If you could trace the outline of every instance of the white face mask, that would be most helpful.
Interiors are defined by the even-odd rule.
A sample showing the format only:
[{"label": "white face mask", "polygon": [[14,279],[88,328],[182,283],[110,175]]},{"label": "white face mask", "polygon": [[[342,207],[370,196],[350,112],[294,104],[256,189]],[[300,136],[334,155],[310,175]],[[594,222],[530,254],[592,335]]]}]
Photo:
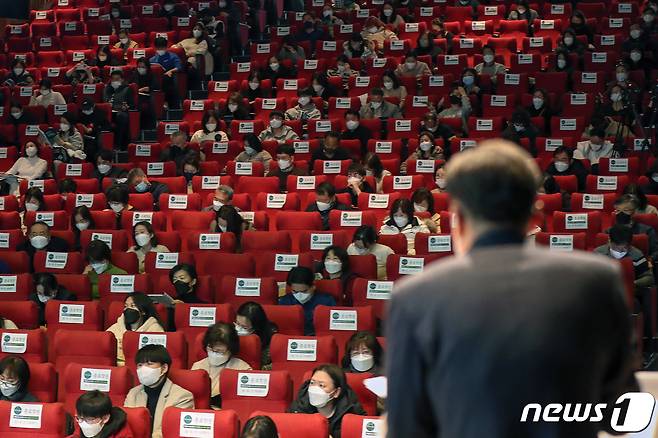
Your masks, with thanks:
[{"label": "white face mask", "polygon": [[616,78],[618,82],[625,82],[627,79],[627,73],[623,72],[616,74]]},{"label": "white face mask", "polygon": [[332,11],[330,10],[324,10],[323,12],[323,16],[326,18],[328,18],[332,16]]},{"label": "white face mask", "polygon": [[124,209],[124,205],[120,203],[116,203],[114,202],[109,204],[110,208],[116,213],[118,213],[122,211]]},{"label": "white face mask", "polygon": [[223,233],[227,231],[227,225],[218,224],[219,230]]},{"label": "white face mask", "polygon": [[49,89],[42,89],[40,92],[42,96],[48,96],[51,92],[51,90]]},{"label": "white face mask", "polygon": [[562,161],[558,161],[554,163],[554,165],[557,171],[561,173],[566,171],[569,167],[569,163],[566,163]]},{"label": "white face mask", "polygon": [[310,292],[294,292],[293,295],[296,300],[302,304],[304,304],[309,301],[312,297],[312,293]]},{"label": "white face mask", "polygon": [[641,53],[637,52],[631,52],[630,57],[630,59],[634,62],[638,62],[642,57]]},{"label": "white face mask", "polygon": [[121,38],[120,41],[121,44],[126,45],[129,43],[129,39],[127,38]]},{"label": "white face mask", "polygon": [[350,120],[346,122],[346,126],[348,130],[355,130],[359,125],[359,121],[351,120]]},{"label": "white face mask", "polygon": [[99,173],[104,174],[108,173],[111,169],[111,166],[107,164],[103,163],[98,165],[98,169]]},{"label": "white face mask", "polygon": [[158,382],[162,374],[161,368],[153,368],[143,365],[137,368],[137,373],[138,379],[141,384],[145,386],[151,386]]},{"label": "white face mask", "polygon": [[462,78],[464,85],[469,86],[473,84],[474,82],[474,76],[470,75],[467,75]]},{"label": "white face mask", "polygon": [[274,119],[270,120],[270,125],[273,129],[277,129],[281,127],[283,122],[279,119]]},{"label": "white face mask", "polygon": [[524,130],[524,125],[520,124],[513,124],[513,128],[516,132],[520,132]]},{"label": "white face mask", "polygon": [[250,335],[254,333],[253,329],[249,330],[236,323],[234,323],[235,328],[238,335],[239,336],[246,336]]},{"label": "white face mask", "polygon": [[328,210],[331,206],[331,205],[332,204],[319,201],[316,201],[316,204],[319,211],[324,211]]},{"label": "white face mask", "polygon": [[111,10],[111,14],[113,18],[118,18],[120,15],[120,11],[113,10],[112,12]]},{"label": "white face mask", "polygon": [[349,177],[347,181],[348,185],[360,184],[362,180],[362,178],[358,177]]},{"label": "white face mask", "polygon": [[381,107],[382,103],[383,102],[378,102],[372,101],[370,103],[373,109],[377,109]]},{"label": "white face mask", "polygon": [[391,9],[384,9],[383,12],[384,16],[389,17],[393,14],[393,10]]},{"label": "white face mask", "polygon": [[394,85],[392,81],[386,81],[384,82],[383,83],[384,87],[386,90],[390,90],[393,89],[393,85]]},{"label": "white face mask", "polygon": [[654,20],[654,16],[650,14],[647,14],[643,16],[643,18],[644,22],[648,24],[653,22]]},{"label": "white face mask", "polygon": [[354,249],[358,256],[359,255],[365,255],[369,253],[369,252],[368,248],[361,248],[355,245],[354,244]]},{"label": "white face mask", "polygon": [[409,221],[407,217],[408,216],[394,216],[393,218],[395,223],[398,228],[403,228],[408,225]]},{"label": "white face mask", "polygon": [[621,100],[621,94],[619,93],[612,93],[610,96],[610,100],[613,102],[617,102]]},{"label": "white face mask", "polygon": [[249,155],[254,155],[256,152],[257,151],[253,148],[249,146],[245,146],[244,151]]},{"label": "white face mask", "polygon": [[325,270],[330,274],[335,274],[341,272],[342,268],[342,263],[339,261],[328,260],[324,262]]},{"label": "white face mask", "polygon": [[426,152],[430,150],[432,146],[432,143],[428,141],[422,141],[424,142],[420,142],[419,146],[422,151]]},{"label": "white face mask", "polygon": [[202,36],[203,32],[201,30],[195,29],[193,31],[193,36],[196,38],[200,38]]},{"label": "white face mask", "polygon": [[19,385],[17,384],[10,384],[6,382],[1,382],[0,385],[0,392],[3,396],[8,397],[12,396],[13,395],[18,391]]},{"label": "white face mask", "polygon": [[88,221],[84,221],[82,222],[78,222],[75,224],[77,229],[80,231],[82,231],[87,230],[89,226],[89,222]]},{"label": "white face mask", "polygon": [[277,63],[271,63],[269,64],[271,69],[271,70],[276,71],[278,71],[279,67],[279,64]]},{"label": "white face mask", "polygon": [[143,67],[138,67],[137,70],[140,75],[146,75],[147,71],[147,69]]},{"label": "white face mask", "polygon": [[494,55],[488,54],[487,54],[483,56],[483,58],[485,63],[492,63],[494,60]]},{"label": "white face mask", "polygon": [[438,188],[443,189],[445,189],[447,182],[445,178],[437,178],[435,181],[436,184]]},{"label": "white face mask", "polygon": [[216,212],[217,211],[224,205],[222,202],[215,200],[213,200],[213,208]]},{"label": "white face mask", "polygon": [[317,94],[321,94],[324,89],[324,87],[322,85],[316,84],[312,86],[314,90]]},{"label": "white face mask", "polygon": [[24,151],[26,151],[26,155],[29,157],[33,157],[37,155],[37,148],[35,147],[29,147]]},{"label": "white face mask", "polygon": [[164,56],[166,52],[166,50],[162,49],[158,50],[156,50],[157,55],[160,56]]},{"label": "white face mask", "polygon": [[303,96],[298,99],[298,101],[299,105],[304,106],[308,105],[310,101],[310,98],[307,96]]},{"label": "white face mask", "polygon": [[168,12],[170,12],[174,9],[175,5],[173,4],[165,4],[164,6],[164,10]]},{"label": "white face mask", "polygon": [[20,68],[14,68],[13,71],[16,76],[20,76],[24,71],[24,69]]},{"label": "white face mask", "polygon": [[536,97],[532,99],[534,109],[538,109],[542,107],[544,102],[544,101],[542,98]]},{"label": "white face mask", "polygon": [[570,46],[568,45],[572,45],[574,40],[573,41],[573,37],[564,37],[563,40],[564,44]]},{"label": "white face mask", "polygon": [[414,211],[419,212],[427,212],[428,208],[422,205],[415,203],[414,204]]},{"label": "white face mask", "polygon": [[658,174],[653,174],[651,178],[653,181],[658,183]]},{"label": "white face mask", "polygon": [[37,249],[41,249],[45,248],[48,244],[49,243],[49,239],[47,237],[43,236],[35,236],[31,238],[30,237],[30,242],[33,247]]},{"label": "white face mask", "polygon": [[378,27],[376,26],[372,26],[368,29],[370,31],[368,32],[375,34],[373,33],[377,33],[378,29]]},{"label": "white face mask", "polygon": [[414,61],[410,62],[405,62],[405,67],[406,65],[407,70],[414,70],[416,67],[416,62]]},{"label": "white face mask", "polygon": [[60,130],[65,132],[70,130],[70,125],[65,123],[60,123]]},{"label": "white face mask", "polygon": [[106,262],[99,262],[97,263],[90,263],[91,268],[98,274],[100,274],[106,270],[108,266],[108,263]]},{"label": "white face mask", "polygon": [[37,294],[37,296],[38,300],[42,303],[46,303],[52,299],[52,297],[50,296],[45,295],[41,294]]},{"label": "white face mask", "polygon": [[630,34],[631,38],[636,39],[638,39],[641,35],[641,31],[637,29],[634,29],[630,31]]},{"label": "white face mask", "polygon": [[28,211],[37,211],[39,207],[39,204],[31,203],[33,202],[29,202],[25,204],[25,209]]},{"label": "white face mask", "polygon": [[97,423],[91,424],[83,421],[78,423],[81,431],[85,437],[96,437],[102,430],[105,424],[102,421]]},{"label": "white face mask", "polygon": [[138,246],[142,247],[150,243],[152,238],[153,237],[149,234],[144,233],[140,233],[135,235],[135,242],[136,242]]},{"label": "white face mask", "polygon": [[224,0],[220,0],[218,3],[218,6],[221,8],[225,8],[227,4],[228,3]]},{"label": "white face mask", "polygon": [[564,59],[557,59],[557,67],[561,69],[562,69],[566,67],[566,60]]},{"label": "white face mask", "polygon": [[112,81],[111,84],[112,88],[117,89],[121,86],[122,82],[120,81]]},{"label": "white face mask", "polygon": [[621,259],[627,255],[627,251],[618,251],[611,249],[610,250],[610,254],[613,258],[617,259]]},{"label": "white face mask", "polygon": [[332,398],[330,394],[326,393],[323,389],[317,386],[309,386],[308,391],[309,403],[313,406],[317,408],[321,408],[325,406],[329,403]]},{"label": "white face mask", "polygon": [[277,163],[278,163],[278,165],[279,169],[283,170],[288,169],[291,165],[291,161],[289,160],[279,159]]},{"label": "white face mask", "polygon": [[209,364],[216,367],[224,364],[230,360],[230,353],[218,353],[207,349],[207,353]]},{"label": "white face mask", "polygon": [[22,115],[22,113],[21,111],[17,111],[15,112],[11,112],[11,116],[15,119],[19,119]]},{"label": "white face mask", "polygon": [[216,127],[217,129],[217,124],[215,123],[207,123],[206,125],[206,129],[211,132],[215,131]]},{"label": "white face mask", "polygon": [[251,90],[255,90],[259,88],[260,83],[258,82],[249,82],[249,87]]},{"label": "white face mask", "polygon": [[358,354],[351,356],[351,362],[352,366],[356,371],[360,372],[364,372],[369,370],[373,367],[374,363],[374,356],[370,354]]},{"label": "white face mask", "polygon": [[82,113],[86,115],[90,115],[93,114],[94,110],[93,109],[90,109],[86,110],[82,110]]},{"label": "white face mask", "polygon": [[230,112],[234,112],[238,109],[238,105],[236,104],[228,104],[228,109]]}]

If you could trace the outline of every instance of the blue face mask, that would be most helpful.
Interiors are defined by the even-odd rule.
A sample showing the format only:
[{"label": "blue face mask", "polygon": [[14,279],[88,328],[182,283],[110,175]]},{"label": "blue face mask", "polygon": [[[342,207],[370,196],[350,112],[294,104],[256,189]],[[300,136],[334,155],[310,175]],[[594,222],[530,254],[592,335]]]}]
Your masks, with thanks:
[{"label": "blue face mask", "polygon": [[462,79],[464,85],[469,86],[473,84],[474,82],[474,77],[469,75],[470,76],[464,76]]},{"label": "blue face mask", "polygon": [[135,190],[140,193],[143,193],[147,191],[149,187],[149,185],[145,182],[143,181],[141,182],[135,186]]}]

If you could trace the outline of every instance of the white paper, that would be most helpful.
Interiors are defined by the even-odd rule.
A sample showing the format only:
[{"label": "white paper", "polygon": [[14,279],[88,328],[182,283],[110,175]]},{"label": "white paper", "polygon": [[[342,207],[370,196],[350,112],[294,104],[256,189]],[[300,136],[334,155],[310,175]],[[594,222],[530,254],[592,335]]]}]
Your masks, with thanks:
[{"label": "white paper", "polygon": [[17,275],[0,275],[0,293],[15,293],[16,291],[17,279]]},{"label": "white paper", "polygon": [[310,235],[310,250],[323,250],[327,247],[333,245],[333,234],[318,234],[314,233]]},{"label": "white paper", "polygon": [[81,368],[80,390],[87,391],[98,390],[102,392],[110,392],[111,369]]},{"label": "white paper", "polygon": [[393,286],[393,281],[368,281],[366,295],[366,299],[383,300],[389,300],[392,292]]},{"label": "white paper", "polygon": [[138,345],[140,349],[146,345],[161,345],[165,347],[167,346],[167,336],[164,334],[140,334]]},{"label": "white paper", "polygon": [[216,323],[216,307],[190,307],[189,314],[189,326],[194,327],[207,327]]},{"label": "white paper", "polygon": [[67,263],[68,257],[68,253],[62,252],[47,252],[46,257],[45,268],[50,269],[64,269]]},{"label": "white paper", "polygon": [[428,238],[428,252],[432,253],[439,252],[448,252],[452,251],[451,244],[451,235],[429,235]]},{"label": "white paper", "polygon": [[266,195],[267,199],[266,208],[271,209],[282,209],[286,203],[287,195],[284,193],[269,193]]},{"label": "white paper", "polygon": [[573,235],[551,235],[549,238],[549,247],[551,250],[564,251],[573,251]]},{"label": "white paper", "polygon": [[199,235],[199,240],[198,245],[200,250],[217,250],[221,249],[221,233],[205,233]]},{"label": "white paper", "polygon": [[171,269],[178,264],[179,257],[179,253],[173,253],[157,253],[156,258],[156,263],[155,265],[156,269],[167,269],[167,270]]},{"label": "white paper", "polygon": [[187,411],[183,411],[180,415],[180,423],[179,436],[189,438],[213,438],[214,434],[214,413],[207,413]]},{"label": "white paper", "polygon": [[22,354],[26,352],[27,348],[28,334],[26,333],[19,333],[5,332],[2,336],[2,341],[0,345],[0,350],[4,353],[9,353]]},{"label": "white paper", "polygon": [[569,230],[574,229],[588,229],[588,218],[587,214],[567,214],[565,217],[565,228]]},{"label": "white paper", "polygon": [[424,263],[424,259],[420,258],[410,257],[401,257],[399,260],[399,274],[414,274],[423,272]]},{"label": "white paper", "polygon": [[349,331],[353,331],[357,330],[358,316],[356,310],[335,310],[333,308],[330,312],[330,320],[329,329],[332,330]]},{"label": "white paper", "polygon": [[361,438],[384,438],[383,427],[383,420],[377,419],[364,418],[362,424],[362,431]]},{"label": "white paper", "polygon": [[249,296],[256,297],[261,295],[261,278],[236,278],[235,288],[234,292],[235,296]]},{"label": "white paper", "polygon": [[135,275],[112,275],[110,281],[110,293],[131,293],[135,291],[134,285],[135,279]]},{"label": "white paper", "polygon": [[101,233],[93,232],[91,236],[91,241],[98,240],[103,242],[107,244],[110,249],[112,249],[113,237],[113,235],[109,233]]},{"label": "white paper", "polygon": [[288,339],[287,360],[290,361],[310,361],[312,362],[317,360],[317,339]]},{"label": "white paper", "polygon": [[374,378],[364,379],[363,382],[364,386],[368,389],[378,397],[384,399],[387,397],[387,378],[384,376],[372,377]]},{"label": "white paper", "polygon": [[604,195],[600,194],[584,194],[582,200],[582,208],[587,209],[591,209],[602,210],[604,207]]},{"label": "white paper", "polygon": [[16,428],[39,429],[41,428],[41,424],[43,405],[39,404],[12,403],[11,406],[9,426]]},{"label": "white paper", "polygon": [[387,209],[389,201],[389,194],[368,194],[368,208],[373,209]]},{"label": "white paper", "polygon": [[299,256],[298,254],[275,254],[275,264],[274,271],[281,271],[286,272],[297,266],[298,266]]},{"label": "white paper", "polygon": [[340,225],[344,227],[358,227],[362,225],[362,211],[353,211],[345,212],[345,211],[341,213],[341,221]]},{"label": "white paper", "polygon": [[59,323],[80,324],[84,324],[84,305],[76,304],[60,304],[59,309]]},{"label": "white paper", "polygon": [[250,373],[238,373],[237,380],[237,396],[258,397],[265,397],[269,394],[270,374]]}]

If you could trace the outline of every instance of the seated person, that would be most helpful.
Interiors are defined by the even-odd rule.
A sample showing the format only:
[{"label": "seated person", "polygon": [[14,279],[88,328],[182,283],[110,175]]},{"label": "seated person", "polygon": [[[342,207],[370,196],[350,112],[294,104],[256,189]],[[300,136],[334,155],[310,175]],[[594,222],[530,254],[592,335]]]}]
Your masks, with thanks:
[{"label": "seated person", "polygon": [[[438,112],[438,118],[458,118],[462,120],[462,130],[466,135],[468,132],[467,121],[472,111],[471,101],[465,87],[459,86],[452,90],[449,96],[449,106],[443,110],[439,104]],[[463,76],[465,78],[474,78],[473,74]]]},{"label": "seated person", "polygon": [[206,111],[203,116],[201,123],[201,129],[196,131],[192,136],[190,141],[195,142],[200,144],[207,141],[214,142],[225,142],[229,141],[228,135],[223,131],[219,129],[219,121],[217,116],[214,111]]},{"label": "seated person", "polygon": [[39,147],[36,142],[29,141],[25,144],[24,151],[24,156],[18,158],[14,164],[4,174],[8,176],[12,175],[18,178],[10,177],[2,180],[9,184],[9,194],[16,194],[19,188],[19,183],[18,179],[24,179],[28,181],[35,179],[39,179],[44,177],[48,170],[48,165],[47,161],[39,157]]},{"label": "seated person", "polygon": [[234,326],[230,324],[220,322],[208,327],[203,338],[203,347],[207,357],[194,363],[191,368],[193,370],[201,369],[207,372],[210,378],[211,384],[211,404],[218,407],[221,406],[220,388],[220,380],[221,374],[224,369],[242,370],[252,370],[251,366],[238,357],[240,344],[238,335]]},{"label": "seated person", "polygon": [[516,3],[516,9],[510,11],[507,20],[524,20],[531,24],[535,20],[539,18],[538,12],[530,7],[528,0],[518,0]]},{"label": "seated person", "polygon": [[302,305],[305,319],[304,330],[304,336],[313,336],[315,332],[313,321],[313,313],[315,308],[320,305],[331,306],[336,306],[335,299],[330,295],[316,292],[314,282],[314,274],[312,270],[306,267],[297,266],[291,269],[288,274],[286,282],[291,291],[278,299],[278,305]]},{"label": "seated person", "polygon": [[126,298],[124,302],[124,310],[115,323],[106,330],[112,332],[117,340],[117,366],[125,366],[125,359],[122,344],[124,335],[127,331],[142,332],[165,332],[164,327],[152,301],[148,296],[140,292],[131,292]]},{"label": "seated person", "polygon": [[261,140],[253,134],[247,134],[244,138],[244,150],[235,157],[235,162],[259,162],[263,163],[264,171],[265,173],[269,172],[269,167],[272,157],[270,153],[262,147]]},{"label": "seated person", "polygon": [[322,161],[335,160],[339,161],[351,159],[349,152],[344,148],[340,146],[340,135],[336,131],[331,131],[327,133],[322,142],[322,146],[313,150],[311,156],[310,169],[313,170],[314,162],[317,160],[324,160]]},{"label": "seated person", "polygon": [[112,70],[110,84],[106,86],[103,92],[103,101],[109,103],[112,109],[112,117],[113,121],[116,126],[115,133],[115,143],[125,149],[130,141],[130,120],[129,111],[135,109],[135,98],[133,90],[130,86],[124,79],[122,70]]},{"label": "seated person", "polygon": [[401,169],[402,172],[406,173],[410,160],[445,160],[444,149],[436,144],[435,138],[433,134],[427,131],[424,131],[420,133],[418,140],[418,148],[412,152],[407,160],[402,164]]},{"label": "seated person", "polygon": [[124,183],[119,185],[113,185],[108,188],[106,192],[106,199],[108,204],[109,210],[114,212],[116,217],[116,226],[118,230],[122,228],[121,218],[124,211],[131,211],[135,208],[129,204],[129,194],[127,186]]},{"label": "seated person", "polygon": [[45,306],[47,302],[51,300],[64,301],[76,301],[77,299],[76,295],[68,291],[62,286],[58,284],[57,279],[52,273],[37,273],[33,275],[33,280],[35,291],[30,294],[29,299],[37,304],[39,315],[39,325],[46,325],[45,314]]},{"label": "seated person", "polygon": [[37,221],[30,226],[27,233],[28,240],[18,245],[16,249],[18,251],[25,251],[31,259],[31,265],[33,271],[33,262],[36,251],[57,252],[67,252],[70,250],[67,241],[59,237],[51,235],[50,229],[49,225],[42,221]]},{"label": "seated person", "polygon": [[628,227],[621,225],[615,225],[608,230],[609,238],[608,244],[597,247],[593,252],[618,260],[628,258],[632,259],[635,276],[634,284],[636,288],[649,288],[655,285],[654,278],[647,259],[642,251],[632,245],[633,231]]},{"label": "seated person", "polygon": [[213,204],[209,206],[204,208],[203,211],[211,211],[209,210],[219,211],[220,208],[225,205],[232,205],[232,203],[234,192],[230,186],[226,185],[219,185],[215,190],[213,200]]},{"label": "seated person", "polygon": [[367,153],[367,146],[368,142],[372,137],[372,132],[360,123],[360,115],[358,111],[352,110],[346,111],[344,116],[346,129],[341,134],[341,140],[359,140],[361,147],[361,156],[365,156]]},{"label": "seated person", "polygon": [[24,211],[35,211],[39,212],[45,210],[45,199],[43,193],[39,187],[31,187],[25,192],[23,203]]},{"label": "seated person", "polygon": [[159,198],[161,194],[170,192],[167,185],[163,183],[155,181],[151,182],[145,173],[141,168],[133,168],[127,174],[126,185],[137,193],[151,193],[154,202],[153,207],[155,211],[159,210]]},{"label": "seated person", "polygon": [[521,139],[528,138],[530,151],[533,156],[537,156],[536,143],[536,139],[539,134],[539,130],[533,125],[529,113],[523,109],[519,108],[513,112],[510,123],[508,123],[507,127],[500,136],[521,146]]},{"label": "seated person", "polygon": [[62,202],[66,202],[68,195],[77,193],[77,185],[76,181],[72,178],[64,178],[59,180],[57,186],[59,194],[62,196]]},{"label": "seated person", "polygon": [[627,194],[619,197],[614,203],[615,213],[615,224],[626,226],[632,230],[633,234],[645,234],[648,236],[649,248],[649,254],[653,260],[658,258],[658,240],[655,229],[648,225],[636,221],[632,218],[636,213],[639,206],[639,201],[636,196]]},{"label": "seated person", "polygon": [[356,395],[347,383],[345,374],[341,368],[334,364],[324,364],[315,368],[312,373],[311,379],[305,382],[299,390],[297,399],[293,401],[288,411],[294,413],[304,413],[308,414],[319,413],[328,420],[330,436],[340,438],[342,420],[345,414],[366,415]]},{"label": "seated person", "polygon": [[152,438],[162,438],[162,421],[164,412],[167,407],[173,407],[187,409],[194,409],[194,397],[191,392],[173,383],[168,377],[168,373],[171,366],[172,360],[166,348],[161,345],[150,344],[140,348],[136,355],[135,360],[137,368],[137,376],[140,384],[129,391],[124,402],[124,407],[145,407],[149,410],[151,421]]},{"label": "seated person", "polygon": [[18,328],[14,322],[9,319],[5,318],[4,318],[0,316],[0,329],[18,329]]},{"label": "seated person", "polygon": [[111,251],[109,247],[104,241],[98,240],[92,240],[87,247],[86,258],[89,263],[84,270],[83,274],[88,276],[91,286],[91,295],[92,299],[99,299],[98,288],[99,275],[103,274],[112,275],[124,275],[128,273],[124,270],[111,264]]},{"label": "seated person", "polygon": [[365,119],[386,118],[401,118],[402,114],[398,106],[385,100],[383,91],[379,88],[372,88],[370,92],[366,103],[361,105],[360,114],[361,118]]},{"label": "seated person", "polygon": [[133,227],[133,233],[135,244],[126,251],[135,253],[137,257],[139,265],[139,273],[144,273],[145,268],[144,264],[147,253],[152,252],[158,253],[161,252],[171,252],[166,246],[158,244],[157,237],[154,229],[151,223],[147,221],[142,221],[136,223]]},{"label": "seated person", "polygon": [[186,303],[190,304],[199,303],[204,303],[197,295],[198,277],[196,269],[193,265],[184,263],[174,266],[169,272],[169,278],[176,291],[175,303]]},{"label": "seated person", "polygon": [[159,157],[160,161],[175,161],[177,168],[183,160],[191,153],[197,152],[189,148],[188,149],[187,138],[187,134],[183,131],[178,130],[170,135],[170,145],[162,150]]},{"label": "seated person", "polygon": [[289,126],[283,124],[285,116],[281,111],[272,111],[269,116],[269,126],[262,131],[258,136],[259,141],[276,141],[280,144],[285,143],[290,140],[298,140],[299,138],[298,134]]},{"label": "seated person", "polygon": [[358,198],[360,193],[375,193],[375,188],[371,187],[369,183],[365,180],[366,172],[364,167],[361,163],[354,162],[347,168],[347,187],[336,192],[339,193],[346,193],[350,194],[352,206],[356,207],[358,203]]},{"label": "seated person", "polygon": [[380,234],[402,234],[406,236],[408,247],[408,254],[415,255],[415,235],[418,233],[429,233],[429,230],[422,220],[414,216],[414,208],[412,203],[409,199],[399,198],[393,202],[389,217],[382,225],[380,229]]},{"label": "seated person", "polygon": [[[435,139],[443,138],[444,146],[449,145],[451,138],[455,137],[453,130],[446,124],[439,122],[436,112],[432,110],[424,115],[421,121],[421,132],[424,131],[431,133]],[[448,158],[450,149],[448,146],[444,151],[444,155]]]},{"label": "seated person", "polygon": [[376,186],[376,193],[383,194],[383,181],[384,177],[391,176],[391,172],[384,168],[383,164],[380,157],[376,153],[370,152],[365,155],[364,164],[366,171],[366,176],[373,176],[375,180]]},{"label": "seated person", "polygon": [[4,80],[4,85],[9,87],[29,85],[29,73],[26,68],[26,64],[25,61],[17,57],[12,61],[11,70]]},{"label": "seated person", "polygon": [[66,101],[63,95],[59,92],[52,90],[52,82],[48,79],[42,79],[39,84],[39,89],[34,91],[34,93],[30,100],[29,106],[42,106],[46,108],[55,105],[66,105]]},{"label": "seated person", "polygon": [[352,298],[352,289],[354,280],[358,275],[351,271],[349,257],[345,249],[335,245],[331,245],[324,249],[321,261],[318,267],[318,272],[317,276],[321,279],[332,280],[341,280],[341,285],[342,295],[344,301],[351,302]]},{"label": "seated person", "polygon": [[108,394],[97,390],[93,390],[84,393],[76,400],[76,430],[69,438],[86,438],[90,437],[115,438],[121,438],[132,437],[133,433],[129,425],[126,412],[120,408],[112,405],[112,400]]},{"label": "seated person", "polygon": [[215,218],[210,225],[211,232],[218,233],[223,233],[228,232],[234,234],[237,248],[241,248],[241,238],[243,231],[251,228],[251,224],[240,215],[238,211],[234,206],[227,205],[221,207],[216,213]]},{"label": "seated person", "polygon": [[246,422],[242,430],[241,438],[277,438],[280,436],[275,423],[269,416],[259,415],[251,418]]},{"label": "seated person", "polygon": [[415,212],[429,213],[431,216],[423,220],[424,223],[431,233],[441,233],[441,225],[440,221],[441,217],[440,214],[435,211],[434,204],[434,198],[430,191],[427,188],[423,187],[415,190],[410,200],[413,202]]},{"label": "seated person", "polygon": [[446,176],[447,178],[445,163],[441,163],[437,165],[435,176],[435,180],[436,188],[432,189],[431,193],[446,193],[447,181]]},{"label": "seated person", "polygon": [[316,195],[316,202],[309,204],[305,211],[310,212],[320,212],[324,230],[329,230],[329,217],[331,210],[342,210],[340,211],[350,210],[350,207],[337,201],[336,198],[336,191],[334,186],[330,183],[325,181],[317,186],[315,191]]},{"label": "seated person", "polygon": [[491,77],[491,80],[494,84],[496,81],[496,75],[505,73],[506,69],[505,65],[495,62],[495,49],[489,45],[485,45],[482,50],[483,62],[476,64],[474,68],[478,75],[487,75]]},{"label": "seated person", "polygon": [[287,177],[290,175],[299,176],[303,176],[308,174],[307,170],[303,168],[295,166],[294,159],[295,150],[291,145],[282,144],[277,147],[276,153],[277,163],[277,168],[270,168],[270,169],[266,176],[271,177],[279,177],[279,189],[282,193],[286,191],[287,187]]},{"label": "seated person", "polygon": [[222,119],[237,120],[246,120],[250,118],[249,114],[249,110],[243,102],[243,98],[238,92],[234,92],[228,97],[227,104],[225,107],[220,108],[219,112],[218,117]]},{"label": "seated person", "polygon": [[392,31],[386,28],[382,22],[376,17],[370,16],[366,21],[361,34],[365,42],[370,43],[374,50],[381,52],[384,48],[384,42],[398,39],[397,35]]},{"label": "seated person", "polygon": [[636,196],[639,204],[635,214],[650,214],[658,216],[658,210],[655,206],[650,204],[645,192],[644,188],[637,184],[629,184],[623,189],[623,194],[628,194]]},{"label": "seated person", "polygon": [[96,156],[96,166],[92,174],[92,178],[96,178],[102,183],[103,179],[106,178],[113,180],[120,178],[125,178],[127,174],[127,170],[113,165],[114,156],[113,151],[106,149],[101,149]]},{"label": "seated person", "polygon": [[578,182],[578,191],[582,193],[585,191],[588,172],[579,160],[574,160],[574,150],[560,145],[553,153],[553,160],[545,172],[552,176],[564,176],[575,175]]},{"label": "seated person", "polygon": [[298,103],[293,107],[285,111],[285,120],[300,120],[305,123],[308,120],[317,119],[321,119],[322,115],[320,111],[316,106],[312,99],[314,93],[312,89],[308,88],[298,90]]},{"label": "seated person", "polygon": [[76,127],[76,119],[74,114],[70,112],[66,112],[60,116],[59,130],[51,142],[53,149],[53,162],[55,166],[62,162],[69,162],[75,159],[85,160],[87,158],[84,149],[84,142],[81,134]]},{"label": "seated person", "polygon": [[176,109],[180,107],[180,99],[178,89],[177,73],[183,71],[183,66],[179,57],[173,52],[167,50],[168,43],[166,38],[162,37],[157,37],[154,41],[154,45],[157,53],[149,59],[150,63],[160,65],[164,70],[164,74],[162,80],[161,88],[164,92],[166,101],[165,106],[166,109]]},{"label": "seated person", "polygon": [[269,320],[261,304],[249,301],[242,304],[237,310],[234,325],[238,336],[247,336],[253,334],[259,337],[261,345],[261,370],[271,370],[270,344],[272,336],[278,331],[277,326]]},{"label": "seated person", "polygon": [[431,75],[431,71],[429,67],[425,62],[417,60],[417,56],[414,51],[407,53],[404,59],[404,63],[399,64],[394,73],[399,77],[405,78],[420,78],[423,76],[427,76]]},{"label": "seated person", "polygon": [[596,173],[595,169],[598,169],[598,165],[600,158],[608,158],[612,157],[614,151],[612,143],[605,139],[605,131],[601,128],[592,128],[590,131],[590,136],[589,140],[578,142],[574,151],[573,157],[578,160],[582,160],[586,159],[590,161],[594,173]]},{"label": "seated person", "polygon": [[387,276],[386,269],[386,261],[389,255],[394,254],[394,252],[389,246],[377,243],[378,236],[374,228],[370,225],[362,225],[356,229],[354,233],[352,243],[347,247],[347,255],[367,255],[371,254],[375,256],[377,265],[377,278],[380,280],[385,280]]},{"label": "seated person", "polygon": [[342,369],[348,373],[371,373],[377,375],[383,375],[384,357],[384,352],[382,347],[374,334],[367,331],[359,331],[352,335],[346,344],[345,348],[345,352],[341,362]]},{"label": "seated person", "polygon": [[33,394],[29,392],[28,388],[30,377],[30,369],[28,364],[22,357],[11,355],[3,358],[0,362],[0,401],[7,401],[19,403],[32,402],[40,402]]}]

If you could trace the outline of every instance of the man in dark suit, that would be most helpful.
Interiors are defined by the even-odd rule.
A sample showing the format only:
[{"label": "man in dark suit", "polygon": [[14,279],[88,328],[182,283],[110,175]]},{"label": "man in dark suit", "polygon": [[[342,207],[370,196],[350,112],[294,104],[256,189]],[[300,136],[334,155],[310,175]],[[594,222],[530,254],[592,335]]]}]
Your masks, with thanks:
[{"label": "man in dark suit", "polygon": [[541,175],[528,153],[504,140],[494,140],[457,155],[449,162],[447,189],[451,198],[453,247],[457,255],[428,267],[424,273],[400,282],[392,296],[388,321],[388,438],[414,437],[505,438],[594,438],[609,418],[601,422],[520,422],[525,405],[536,402],[544,407],[550,403],[614,403],[621,394],[636,388],[633,372],[635,360],[631,343],[631,327],[618,264],[600,257],[583,253],[555,253],[522,245]]},{"label": "man in dark suit", "polygon": [[29,228],[27,235],[28,240],[17,246],[17,251],[25,251],[29,255],[32,272],[34,270],[33,267],[34,256],[37,251],[56,252],[66,252],[70,251],[68,243],[64,239],[51,235],[49,226],[45,222],[37,221]]}]

